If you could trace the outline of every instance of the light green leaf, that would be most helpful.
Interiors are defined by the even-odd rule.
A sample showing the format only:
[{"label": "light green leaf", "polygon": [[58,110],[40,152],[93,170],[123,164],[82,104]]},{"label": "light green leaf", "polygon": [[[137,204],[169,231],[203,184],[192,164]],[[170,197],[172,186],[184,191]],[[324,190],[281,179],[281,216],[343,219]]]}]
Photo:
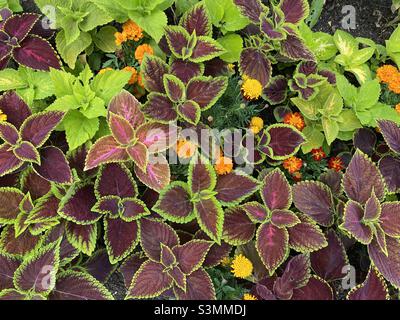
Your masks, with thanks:
[{"label": "light green leaf", "polygon": [[340,114],[342,112],[343,108],[343,100],[338,90],[334,89],[325,102],[323,106],[323,108],[321,112],[322,114],[328,117],[336,116]]},{"label": "light green leaf", "polygon": [[0,91],[5,91],[17,89],[26,87],[27,85],[26,81],[22,78],[17,70],[11,69],[5,69],[0,71]]},{"label": "light green leaf", "polygon": [[381,91],[381,88],[379,83],[378,80],[373,80],[364,83],[359,90],[359,92],[356,103],[356,109],[359,110],[369,109],[371,107],[377,104],[379,100]]},{"label": "light green leaf", "polygon": [[109,53],[115,52],[117,48],[114,35],[117,31],[118,30],[114,27],[110,26],[105,26],[98,31],[100,32],[95,33],[93,37],[93,40],[95,44],[98,48],[104,52]]},{"label": "light green leaf", "polygon": [[79,111],[74,110],[67,113],[63,121],[64,127],[66,132],[66,136],[70,151],[73,150],[82,145],[88,141],[93,138],[99,128],[99,120],[96,118],[92,119],[88,119],[82,115]]},{"label": "light green leaf", "polygon": [[372,79],[371,71],[368,65],[366,64],[365,64],[358,66],[354,67],[350,67],[346,68],[346,71],[348,71],[354,74],[356,77],[359,83],[362,84],[366,82],[367,81]]},{"label": "light green leaf", "polygon": [[126,71],[111,70],[107,72],[102,74],[97,74],[93,80],[91,85],[91,89],[95,92],[97,96],[101,98],[105,103],[107,105],[113,97],[121,91],[128,82],[131,76],[131,73]]},{"label": "light green leaf", "polygon": [[238,61],[240,59],[240,55],[243,48],[243,40],[240,35],[236,34],[229,34],[216,40],[222,45],[222,47],[227,51],[219,57],[223,60],[229,63],[233,63]]},{"label": "light green leaf", "polygon": [[328,145],[331,145],[332,143],[337,137],[339,133],[339,126],[336,120],[324,117],[323,116],[322,121],[323,128]]},{"label": "light green leaf", "polygon": [[79,26],[82,31],[86,32],[90,31],[99,26],[105,25],[113,20],[111,16],[106,12],[101,9],[96,5],[88,1],[80,1],[81,3],[80,11],[89,13],[85,17],[82,22],[79,23]]},{"label": "light green leaf", "polygon": [[73,91],[73,85],[76,80],[76,78],[71,74],[61,70],[52,69],[51,68],[50,73],[51,80],[54,86],[55,91],[55,95],[59,98],[66,95],[70,95]]},{"label": "light green leaf", "polygon": [[359,50],[352,55],[351,58],[351,65],[353,66],[357,66],[365,63],[371,59],[374,54],[375,50],[376,49],[369,47],[371,48],[366,48]]},{"label": "light green leaf", "polygon": [[336,45],[341,54],[345,56],[352,56],[358,49],[358,43],[353,36],[346,32],[341,30],[337,30],[335,33],[333,38]]},{"label": "light green leaf", "polygon": [[316,128],[312,126],[306,126],[302,132],[305,135],[306,141],[302,146],[302,150],[304,154],[311,152],[311,150],[320,148],[323,145],[325,138],[324,134],[322,133]]},{"label": "light green leaf", "polygon": [[143,15],[136,12],[129,12],[130,18],[134,21],[148,34],[157,42],[159,42],[164,34],[164,29],[167,25],[168,21],[167,17],[165,13],[161,11],[155,11],[148,15]]},{"label": "light green leaf", "polygon": [[68,65],[72,69],[74,69],[78,55],[91,45],[92,39],[89,33],[83,32],[80,34],[79,38],[72,43],[68,45],[65,36],[63,29],[56,35],[56,45],[59,53],[62,58]]},{"label": "light green leaf", "polygon": [[343,110],[343,111],[337,118],[338,123],[340,131],[351,132],[359,128],[362,128],[362,125],[356,115],[354,111],[350,109],[346,109],[348,110]]},{"label": "light green leaf", "polygon": [[62,111],[66,112],[70,110],[74,110],[79,108],[80,104],[78,100],[72,95],[65,95],[67,96],[62,96],[62,97],[55,100],[46,110],[49,111]]},{"label": "light green leaf", "polygon": [[345,76],[338,74],[336,76],[336,84],[340,94],[344,100],[346,105],[349,106],[353,106],[355,103],[358,96],[358,91],[356,87],[351,84],[350,83]]},{"label": "light green leaf", "polygon": [[88,108],[85,110],[80,110],[80,111],[86,118],[91,119],[101,117],[106,117],[107,113],[107,110],[106,110],[104,101],[100,98],[99,97],[95,97],[89,104]]}]

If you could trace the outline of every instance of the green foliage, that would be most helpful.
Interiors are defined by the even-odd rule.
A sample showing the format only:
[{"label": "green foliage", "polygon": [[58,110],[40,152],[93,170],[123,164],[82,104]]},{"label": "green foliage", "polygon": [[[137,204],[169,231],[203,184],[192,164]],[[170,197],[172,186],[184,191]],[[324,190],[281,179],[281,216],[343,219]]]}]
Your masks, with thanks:
[{"label": "green foliage", "polygon": [[229,269],[217,268],[212,269],[208,270],[210,276],[213,281],[215,288],[217,300],[236,300],[244,295],[245,291],[242,285],[238,283],[238,282],[230,271]]},{"label": "green foliage", "polygon": [[[93,42],[100,45],[98,49],[105,49],[110,52],[115,50],[115,43],[113,48],[112,46],[113,42],[109,42],[109,36],[105,37],[104,33],[109,32],[109,28],[105,30],[100,30],[98,35],[95,29],[112,21],[112,17],[105,11],[101,9],[95,4],[88,1],[73,0],[69,1],[51,0],[34,0],[43,13],[49,15],[49,19],[54,23],[53,27],[60,29],[56,37],[56,45],[59,53],[68,66],[74,69],[78,55],[91,46]],[[49,12],[49,8],[53,8],[53,12]],[[98,41],[101,36],[103,41]],[[107,40],[107,45],[103,43]]]},{"label": "green foliage", "polygon": [[317,23],[320,17],[324,7],[326,0],[312,0],[310,7],[310,13],[309,17],[305,20],[310,27],[313,28]]},{"label": "green foliage", "polygon": [[29,105],[33,105],[34,100],[39,100],[47,98],[54,94],[54,87],[50,77],[49,73],[40,71],[35,71],[31,69],[20,66],[18,70],[12,69],[5,69],[0,71],[0,91],[4,91],[15,90],[18,94]]},{"label": "green foliage", "polygon": [[22,6],[20,5],[20,1],[18,0],[0,0],[0,8],[6,8],[10,9],[13,12],[19,12],[23,10]]},{"label": "green foliage", "polygon": [[130,73],[125,71],[116,71],[112,70],[103,74],[99,74],[94,77],[92,72],[88,66],[76,77],[64,71],[51,69],[50,76],[55,88],[55,94],[57,98],[46,110],[58,110],[68,112],[62,123],[62,127],[66,130],[66,135],[70,150],[75,149],[94,137],[99,129],[100,119],[106,116],[107,112],[106,107],[113,96],[120,92],[127,83],[130,78]]},{"label": "green foliage", "polygon": [[164,11],[174,3],[174,0],[133,0],[129,1],[123,0],[90,0],[106,12],[115,20],[119,22],[124,22],[130,19],[134,21],[148,34],[158,43],[163,35],[165,26],[167,26],[167,17]]},{"label": "green foliage", "polygon": [[240,35],[234,33],[230,33],[216,40],[222,45],[222,47],[227,51],[219,57],[223,60],[229,63],[233,63],[238,61],[243,48],[243,40]]},{"label": "green foliage", "polygon": [[386,44],[387,52],[391,59],[396,63],[399,68],[400,66],[400,26],[398,26],[393,33],[390,38],[386,42]]}]

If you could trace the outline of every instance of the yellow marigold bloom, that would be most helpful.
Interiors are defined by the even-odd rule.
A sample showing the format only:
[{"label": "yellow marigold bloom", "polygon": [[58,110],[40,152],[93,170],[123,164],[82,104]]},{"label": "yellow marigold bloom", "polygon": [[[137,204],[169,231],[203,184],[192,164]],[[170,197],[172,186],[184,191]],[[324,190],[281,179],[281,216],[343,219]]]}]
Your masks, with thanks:
[{"label": "yellow marigold bloom", "polygon": [[229,256],[224,258],[223,258],[220,264],[225,267],[227,267],[231,265],[232,261],[232,260]]},{"label": "yellow marigold bloom", "polygon": [[179,139],[176,146],[176,151],[177,155],[181,158],[187,158],[185,159],[192,157],[196,151],[197,147],[196,146],[193,142],[183,139]]},{"label": "yellow marigold bloom", "polygon": [[304,119],[302,115],[298,112],[294,112],[296,113],[287,113],[284,118],[284,121],[282,121],[286,124],[291,125],[301,131],[304,129],[305,125]]},{"label": "yellow marigold bloom", "polygon": [[244,75],[243,80],[244,80],[241,88],[246,99],[251,100],[255,100],[259,98],[261,96],[263,89],[262,85],[258,80],[250,78]]},{"label": "yellow marigold bloom", "polygon": [[292,174],[301,170],[303,163],[302,159],[293,156],[283,161],[283,166],[288,172]]},{"label": "yellow marigold bloom", "polygon": [[153,49],[150,45],[146,44],[141,44],[143,45],[138,46],[135,52],[135,59],[139,61],[140,65],[141,64],[143,59],[145,55],[146,54],[153,55],[154,53]]},{"label": "yellow marigold bloom", "polygon": [[113,69],[109,67],[108,68],[104,68],[102,69],[97,73],[102,74],[103,74],[107,72],[108,71],[112,71]]},{"label": "yellow marigold bloom", "polygon": [[131,72],[132,75],[131,76],[130,80],[127,82],[132,85],[136,83],[138,79],[138,74],[137,70],[133,67],[128,66],[123,69],[124,70],[130,72]]},{"label": "yellow marigold bloom", "polygon": [[3,122],[7,121],[7,115],[2,112],[2,110],[0,110],[0,122]]},{"label": "yellow marigold bloom", "polygon": [[258,300],[254,295],[247,293],[246,292],[243,296],[243,300]]},{"label": "yellow marigold bloom", "polygon": [[127,35],[125,33],[117,32],[114,34],[115,38],[115,42],[117,46],[119,46],[123,43],[127,41]]},{"label": "yellow marigold bloom", "polygon": [[216,171],[218,175],[224,175],[230,173],[233,169],[233,163],[231,159],[224,156],[221,156],[216,162],[215,166],[214,166]]},{"label": "yellow marigold bloom", "polygon": [[232,269],[231,271],[235,277],[244,279],[252,275],[253,269],[253,265],[251,261],[243,255],[239,254],[239,255],[235,256],[234,260],[233,260],[231,265]]},{"label": "yellow marigold bloom", "polygon": [[389,83],[393,80],[392,79],[398,76],[399,72],[397,68],[391,65],[385,65],[377,69],[377,76],[380,81],[380,82]]},{"label": "yellow marigold bloom", "polygon": [[130,40],[139,41],[142,37],[143,39],[143,31],[134,21],[130,20],[129,20],[123,24],[123,32],[126,36],[128,40]]},{"label": "yellow marigold bloom", "polygon": [[398,111],[396,112],[400,114],[400,103],[396,105],[395,108],[395,110]]},{"label": "yellow marigold bloom", "polygon": [[251,120],[250,125],[250,129],[254,134],[258,134],[263,128],[264,126],[264,122],[262,118],[258,117],[253,117]]}]

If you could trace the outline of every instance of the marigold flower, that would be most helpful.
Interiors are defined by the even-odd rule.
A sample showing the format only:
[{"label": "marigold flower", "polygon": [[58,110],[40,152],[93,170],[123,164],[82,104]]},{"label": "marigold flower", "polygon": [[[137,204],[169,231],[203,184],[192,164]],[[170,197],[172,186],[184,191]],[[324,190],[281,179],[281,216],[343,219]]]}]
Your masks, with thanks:
[{"label": "marigold flower", "polygon": [[224,156],[222,156],[216,161],[215,168],[216,172],[220,175],[224,175],[230,173],[233,169],[233,163],[231,159]]},{"label": "marigold flower", "polygon": [[0,110],[0,122],[4,122],[7,121],[7,115],[2,112],[4,111]]},{"label": "marigold flower", "polygon": [[329,169],[333,169],[338,172],[342,171],[345,167],[343,161],[340,157],[332,157],[328,162],[328,167]]},{"label": "marigold flower", "polygon": [[232,259],[228,256],[226,257],[225,257],[221,260],[220,264],[225,267],[227,267],[231,265],[232,261]]},{"label": "marigold flower", "polygon": [[239,254],[239,255],[235,256],[234,260],[233,260],[231,265],[232,269],[231,271],[232,273],[235,277],[244,279],[252,275],[253,269],[253,265],[251,261],[243,255]]},{"label": "marigold flower", "polygon": [[305,125],[304,119],[302,115],[299,112],[291,113],[292,112],[288,113],[284,116],[284,123],[292,126],[296,128],[300,131],[301,131],[304,129]]},{"label": "marigold flower", "polygon": [[247,293],[246,292],[243,296],[243,300],[258,300],[254,295]]},{"label": "marigold flower", "polygon": [[294,181],[296,182],[300,182],[302,180],[302,176],[301,172],[294,172],[292,175]]},{"label": "marigold flower", "polygon": [[150,45],[146,44],[141,44],[143,45],[138,46],[135,52],[135,59],[139,61],[140,65],[141,64],[143,59],[146,54],[152,55],[154,54],[154,50],[153,49]]},{"label": "marigold flower", "polygon": [[395,78],[398,77],[399,73],[398,69],[395,67],[391,65],[385,65],[377,69],[377,76],[380,81],[380,82],[389,83]]},{"label": "marigold flower", "polygon": [[313,149],[311,152],[312,156],[315,161],[320,161],[326,157],[326,153],[324,152],[322,147],[318,148],[320,149]]},{"label": "marigold flower", "polygon": [[398,111],[396,112],[400,114],[400,103],[396,105],[395,108],[395,110]]},{"label": "marigold flower", "polygon": [[99,71],[98,74],[103,74],[107,72],[108,71],[112,71],[113,69],[109,67],[105,68],[104,68]]},{"label": "marigold flower", "polygon": [[263,128],[264,126],[264,122],[262,118],[258,117],[253,117],[251,120],[250,125],[250,129],[254,134],[258,134]]},{"label": "marigold flower", "polygon": [[126,36],[128,40],[130,40],[139,41],[142,37],[143,39],[143,29],[138,26],[134,21],[130,20],[129,20],[123,24],[123,32]]},{"label": "marigold flower", "polygon": [[391,80],[388,84],[389,90],[397,94],[400,94],[400,73],[399,75]]},{"label": "marigold flower", "polygon": [[179,139],[176,145],[176,152],[179,157],[187,159],[192,157],[196,151],[197,147],[196,146],[193,142],[183,139]]},{"label": "marigold flower", "polygon": [[134,67],[128,66],[123,69],[124,70],[132,73],[131,77],[129,81],[127,82],[132,85],[136,83],[138,79],[138,74],[137,70]]},{"label": "marigold flower", "polygon": [[288,172],[292,174],[296,172],[300,171],[303,165],[303,160],[297,157],[293,156],[283,161],[283,166]]},{"label": "marigold flower", "polygon": [[117,32],[114,34],[115,38],[115,42],[117,46],[119,46],[123,43],[127,41],[127,35],[125,33]]},{"label": "marigold flower", "polygon": [[255,100],[259,98],[261,96],[263,89],[262,85],[258,80],[250,78],[246,76],[244,79],[243,83],[241,88],[246,99],[251,100]]}]

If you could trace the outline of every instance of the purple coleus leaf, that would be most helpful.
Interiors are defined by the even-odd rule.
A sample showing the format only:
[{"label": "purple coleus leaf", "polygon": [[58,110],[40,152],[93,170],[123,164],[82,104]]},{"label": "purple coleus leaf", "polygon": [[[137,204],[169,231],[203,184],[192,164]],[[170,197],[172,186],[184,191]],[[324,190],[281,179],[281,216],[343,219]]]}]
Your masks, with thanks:
[{"label": "purple coleus leaf", "polygon": [[271,79],[272,73],[272,68],[271,63],[267,56],[267,52],[264,50],[256,48],[245,48],[242,52],[240,58],[240,63],[239,65],[241,74],[246,76],[250,78],[258,80],[262,85],[264,87],[268,85]]},{"label": "purple coleus leaf", "polygon": [[197,36],[212,36],[212,25],[210,16],[204,3],[200,3],[195,5],[184,14],[180,20],[179,24],[191,35],[194,31]]},{"label": "purple coleus leaf", "polygon": [[0,224],[13,224],[17,218],[18,214],[19,214],[20,210],[19,206],[25,195],[19,190],[15,188],[5,187],[0,189],[0,203],[2,203],[2,206],[0,206]]},{"label": "purple coleus leaf", "polygon": [[291,205],[292,201],[292,190],[283,172],[279,169],[275,169],[264,177],[262,186],[261,191],[261,196],[265,205],[269,210],[282,209],[289,209]]},{"label": "purple coleus leaf", "polygon": [[384,156],[379,162],[379,168],[381,173],[384,178],[389,192],[397,193],[400,188],[400,161],[397,157],[389,156]]},{"label": "purple coleus leaf", "polygon": [[387,120],[379,120],[378,122],[378,126],[387,144],[395,153],[400,154],[400,129],[395,122]]},{"label": "purple coleus leaf", "polygon": [[350,290],[347,296],[348,300],[389,300],[389,294],[387,286],[385,281],[382,276],[375,267],[371,266],[367,276],[364,282]]},{"label": "purple coleus leaf", "polygon": [[186,91],[187,99],[196,102],[200,107],[202,111],[206,110],[213,106],[225,91],[227,87],[227,77],[214,77],[216,78],[208,77],[197,77],[191,79],[188,84]]},{"label": "purple coleus leaf", "polygon": [[186,84],[193,78],[200,76],[203,74],[204,68],[199,64],[193,62],[176,59],[171,64],[170,69],[170,73],[176,76],[177,77]]},{"label": "purple coleus leaf", "polygon": [[261,31],[266,35],[269,40],[276,41],[284,40],[286,37],[285,31],[279,27],[275,26],[274,21],[273,23],[272,19],[268,18],[266,14],[263,14],[260,19],[261,27]]},{"label": "purple coleus leaf", "polygon": [[[163,82],[163,78],[165,74],[169,73],[169,66],[160,58],[156,56],[150,55],[145,55],[141,65],[141,73],[143,78],[143,82],[145,87],[147,91],[152,92],[165,93],[164,85]],[[180,78],[177,73],[175,75]]]},{"label": "purple coleus leaf", "polygon": [[148,96],[145,104],[143,108],[143,112],[149,117],[157,121],[164,122],[171,122],[176,120],[178,116],[173,103],[168,97],[167,95],[155,92],[151,92]]},{"label": "purple coleus leaf", "polygon": [[281,104],[282,103],[286,100],[287,96],[288,86],[288,80],[283,76],[278,76],[271,78],[271,79],[269,83],[264,89],[263,94],[268,102],[273,105]]},{"label": "purple coleus leaf", "polygon": [[[232,246],[225,242],[222,242],[221,245],[214,243],[211,247],[207,254],[203,263],[203,267],[206,268],[211,268],[216,266],[220,264],[224,258],[228,257],[231,250],[232,250]],[[194,239],[198,239],[210,241],[210,238],[201,230],[199,230],[195,235]]]},{"label": "purple coleus leaf", "polygon": [[366,154],[370,156],[371,156],[375,149],[377,141],[377,138],[375,132],[368,128],[361,128],[356,131],[354,135],[353,142],[355,148],[357,148]]},{"label": "purple coleus leaf", "polygon": [[315,61],[315,57],[313,53],[308,49],[301,38],[296,35],[288,34],[286,39],[280,42],[281,48],[280,53],[284,56],[292,60],[296,60]]},{"label": "purple coleus leaf", "polygon": [[284,19],[286,23],[294,24],[298,24],[302,22],[304,19],[308,17],[309,13],[309,5],[307,0],[282,0],[279,5],[279,7],[282,11],[284,14]]},{"label": "purple coleus leaf", "polygon": [[256,229],[256,225],[249,218],[244,210],[239,207],[234,207],[226,210],[225,212],[223,232],[223,239],[228,243],[234,245],[240,245],[248,243],[253,239]]},{"label": "purple coleus leaf", "polygon": [[141,182],[151,189],[159,192],[168,186],[171,178],[171,174],[169,164],[167,160],[163,155],[160,154],[156,156],[151,156],[149,163],[146,168],[146,171],[144,171],[137,166],[135,166],[134,170],[137,177]]},{"label": "purple coleus leaf", "polygon": [[0,253],[0,291],[7,289],[11,289],[14,288],[13,280],[13,276],[15,272],[20,265],[21,263],[21,259],[15,256],[4,253]]},{"label": "purple coleus leaf", "polygon": [[234,4],[238,7],[241,13],[246,17],[250,19],[253,23],[258,24],[259,24],[260,20],[260,16],[264,11],[264,7],[261,1],[259,0],[234,0]]},{"label": "purple coleus leaf", "polygon": [[96,246],[97,236],[97,224],[82,225],[71,222],[67,222],[65,228],[68,241],[72,244],[74,248],[85,254],[90,256],[94,251]]},{"label": "purple coleus leaf", "polygon": [[294,290],[293,293],[292,300],[333,300],[334,296],[333,291],[330,285],[325,281],[317,276],[313,275],[311,277],[306,285],[300,288]]},{"label": "purple coleus leaf", "polygon": [[129,197],[136,197],[138,194],[137,187],[131,173],[125,165],[121,164],[108,164],[102,167],[98,173],[95,185],[95,189],[96,195],[99,198],[107,196],[117,196],[122,198]]},{"label": "purple coleus leaf", "polygon": [[109,261],[108,255],[106,249],[101,249],[94,251],[93,255],[86,260],[83,265],[86,271],[100,282],[104,284],[107,282],[110,277],[114,272],[116,270],[116,266],[112,265]]},{"label": "purple coleus leaf", "polygon": [[174,290],[177,296],[181,300],[214,300],[216,299],[214,286],[212,281],[210,277],[206,271],[202,269],[198,269],[198,270],[189,275],[186,280],[186,292],[179,288],[177,288]]},{"label": "purple coleus leaf", "polygon": [[32,113],[30,109],[26,103],[18,96],[16,92],[11,91],[6,93],[0,97],[0,109],[3,113],[7,115],[7,123],[8,123],[14,126],[19,130],[22,124]]},{"label": "purple coleus leaf", "polygon": [[5,142],[10,145],[16,145],[19,139],[20,139],[18,130],[11,124],[10,124],[6,122],[0,122],[0,136],[4,141]]},{"label": "purple coleus leaf", "polygon": [[11,56],[17,63],[38,70],[48,71],[52,68],[60,69],[61,66],[60,61],[55,51],[48,41],[35,34],[36,31],[32,31],[40,16],[36,14],[24,14],[18,15],[14,15],[8,18],[4,23],[1,30],[2,34],[0,41],[0,53],[1,67],[4,68]]}]

